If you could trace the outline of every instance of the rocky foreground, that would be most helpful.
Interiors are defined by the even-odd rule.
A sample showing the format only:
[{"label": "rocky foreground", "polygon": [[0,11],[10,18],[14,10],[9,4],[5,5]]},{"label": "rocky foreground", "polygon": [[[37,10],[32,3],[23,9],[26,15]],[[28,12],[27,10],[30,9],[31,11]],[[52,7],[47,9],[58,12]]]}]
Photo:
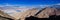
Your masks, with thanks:
[{"label": "rocky foreground", "polygon": [[58,16],[60,15],[60,10],[59,10],[55,8],[47,8],[49,7],[45,8],[41,10],[35,8],[28,10],[27,11],[22,13],[22,15],[21,15],[17,13],[18,15],[15,17],[10,16],[7,14],[0,10],[0,20],[6,20],[4,19],[9,20],[24,20],[28,17],[32,18],[30,17],[33,16],[31,17],[42,18],[49,18],[51,16],[55,16],[53,15]]}]

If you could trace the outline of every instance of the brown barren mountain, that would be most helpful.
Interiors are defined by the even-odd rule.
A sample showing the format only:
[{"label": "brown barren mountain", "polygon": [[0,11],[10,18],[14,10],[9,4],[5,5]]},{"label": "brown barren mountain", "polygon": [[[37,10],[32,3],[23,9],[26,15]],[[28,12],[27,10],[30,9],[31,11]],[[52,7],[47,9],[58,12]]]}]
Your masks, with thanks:
[{"label": "brown barren mountain", "polygon": [[58,9],[52,8],[47,8],[45,9],[36,16],[36,17],[41,18],[49,18],[49,16],[55,15],[57,10]]},{"label": "brown barren mountain", "polygon": [[43,10],[41,11],[40,9],[41,12],[37,15],[35,17],[35,14],[40,11],[36,9],[32,9],[25,11],[27,12],[22,13],[22,15],[20,17],[21,20],[25,20],[26,17],[34,16],[34,17],[43,18],[49,18],[49,16],[56,15],[57,13],[56,14],[57,10],[58,9],[52,8],[48,8],[48,7]]},{"label": "brown barren mountain", "polygon": [[[7,18],[11,18],[16,20],[17,19],[17,20],[20,19],[20,20],[25,20],[26,17],[30,17],[30,16],[38,17],[38,18],[49,18],[49,16],[52,16],[52,15],[57,15],[57,16],[60,15],[60,10],[57,10],[56,8],[48,8],[48,7],[43,10],[42,11],[40,10],[42,12],[38,13],[39,12],[39,9],[36,9],[37,8],[30,9],[26,11],[21,13],[17,13],[17,15],[13,17],[10,16],[8,14],[5,13],[3,13],[3,11],[0,11],[0,16],[7,17]],[[38,13],[38,14],[37,13]],[[37,15],[36,14],[37,14]],[[35,15],[36,15],[36,16]]]},{"label": "brown barren mountain", "polygon": [[39,10],[34,8],[29,10],[28,9],[25,13],[24,11],[20,17],[21,20],[25,20],[26,17],[34,16],[38,11]]}]

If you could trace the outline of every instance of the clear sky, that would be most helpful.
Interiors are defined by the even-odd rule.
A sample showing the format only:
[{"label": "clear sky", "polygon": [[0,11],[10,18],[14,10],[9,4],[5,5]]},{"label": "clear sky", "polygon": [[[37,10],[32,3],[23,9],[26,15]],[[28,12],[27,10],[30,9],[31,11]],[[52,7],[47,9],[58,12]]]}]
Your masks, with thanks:
[{"label": "clear sky", "polygon": [[0,4],[8,4],[6,3],[11,4],[23,5],[48,5],[60,3],[60,0],[0,0]]},{"label": "clear sky", "polygon": [[60,3],[60,0],[0,0],[0,4],[5,3],[16,4],[51,4]]}]

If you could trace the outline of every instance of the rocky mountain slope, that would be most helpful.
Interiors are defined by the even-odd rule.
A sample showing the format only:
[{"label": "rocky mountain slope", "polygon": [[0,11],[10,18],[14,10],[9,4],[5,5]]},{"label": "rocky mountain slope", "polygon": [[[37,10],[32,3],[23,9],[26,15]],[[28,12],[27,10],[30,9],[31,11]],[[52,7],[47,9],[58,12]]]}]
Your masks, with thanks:
[{"label": "rocky mountain slope", "polygon": [[[0,18],[5,19],[3,18],[7,19],[6,18],[14,19],[16,19],[12,17],[0,10]],[[10,19],[8,19],[8,20],[9,20]]]},{"label": "rocky mountain slope", "polygon": [[26,11],[21,13],[22,14],[19,14],[15,17],[18,19],[25,20],[26,17],[34,16],[39,10],[37,9],[30,9]]},{"label": "rocky mountain slope", "polygon": [[49,18],[49,16],[54,15],[55,15],[56,12],[54,12],[58,9],[52,8],[47,8],[45,9],[38,14],[37,17],[40,18]]}]

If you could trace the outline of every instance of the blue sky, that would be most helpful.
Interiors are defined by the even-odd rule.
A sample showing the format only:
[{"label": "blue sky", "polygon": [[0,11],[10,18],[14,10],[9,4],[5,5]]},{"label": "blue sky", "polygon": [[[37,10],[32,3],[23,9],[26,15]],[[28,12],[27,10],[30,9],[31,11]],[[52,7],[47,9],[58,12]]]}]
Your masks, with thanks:
[{"label": "blue sky", "polygon": [[0,4],[5,3],[16,4],[35,4],[33,5],[38,4],[53,4],[60,3],[60,0],[0,0]]},{"label": "blue sky", "polygon": [[0,0],[0,4],[3,4],[1,5],[5,4],[9,3],[7,4],[11,4],[16,5],[14,4],[21,5],[27,5],[25,6],[30,5],[28,6],[33,5],[48,5],[60,3],[60,0]]}]

